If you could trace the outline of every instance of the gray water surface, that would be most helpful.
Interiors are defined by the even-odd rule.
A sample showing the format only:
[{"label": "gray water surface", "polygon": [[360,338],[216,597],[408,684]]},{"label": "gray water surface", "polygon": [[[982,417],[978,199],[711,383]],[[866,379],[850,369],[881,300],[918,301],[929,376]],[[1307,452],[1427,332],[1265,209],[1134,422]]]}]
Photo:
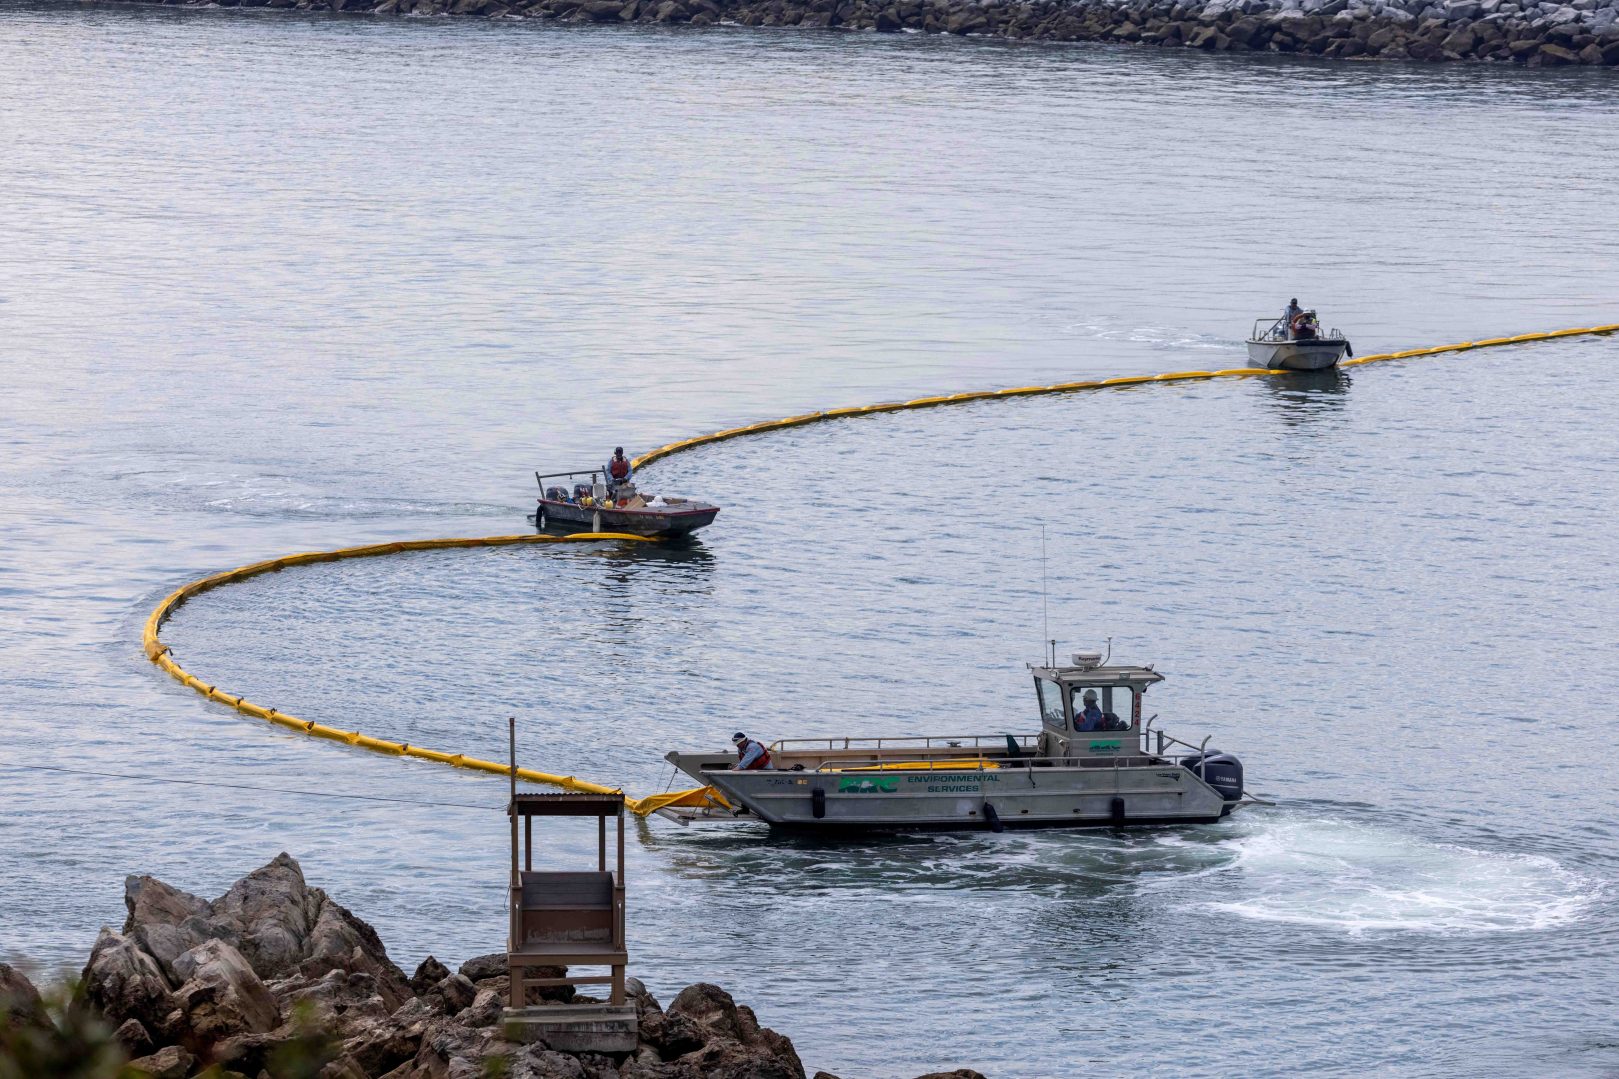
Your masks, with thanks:
[{"label": "gray water surface", "polygon": [[[395,538],[518,532],[531,472],[810,408],[1090,376],[1240,365],[1247,325],[1297,294],[1369,352],[1618,319],[1619,87],[1612,73],[1358,64],[848,34],[308,17],[277,13],[11,5],[0,11],[0,327],[3,331],[0,726],[0,958],[48,971],[81,963],[100,924],[120,922],[123,874],[145,871],[208,895],[285,848],[411,965],[429,952],[452,962],[501,947],[504,837],[499,781],[298,738],[205,703],[143,662],[138,629],[151,605],[185,579],[277,554]],[[289,570],[195,600],[165,632],[188,669],[281,710],[391,738],[497,757],[516,713],[525,764],[656,791],[669,781],[665,750],[723,746],[727,736],[1030,729],[1036,718],[1023,665],[1041,649],[1040,528],[1046,527],[1052,635],[1164,670],[1150,702],[1173,730],[1242,755],[1253,787],[1279,803],[1213,827],[1114,834],[967,834],[832,844],[648,822],[630,845],[633,967],[663,999],[695,979],[721,983],[795,1041],[807,1064],[853,1079],[969,1065],[994,1076],[1173,1074],[1601,1075],[1619,1068],[1610,717],[1619,706],[1615,430],[1612,339],[1580,339],[1359,368],[1334,377],[1164,385],[847,420],[704,449],[649,468],[644,486],[720,500],[720,521],[685,551],[592,547],[434,552]]]}]

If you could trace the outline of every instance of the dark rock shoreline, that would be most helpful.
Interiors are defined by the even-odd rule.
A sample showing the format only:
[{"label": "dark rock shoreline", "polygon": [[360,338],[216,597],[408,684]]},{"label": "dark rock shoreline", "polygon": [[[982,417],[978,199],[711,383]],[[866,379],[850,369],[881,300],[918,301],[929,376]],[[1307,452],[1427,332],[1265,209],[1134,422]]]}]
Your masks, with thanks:
[{"label": "dark rock shoreline", "polygon": [[1501,61],[1537,66],[1619,66],[1619,0],[1300,0],[217,0],[162,0],[177,6],[263,7],[393,15],[444,15],[535,18],[598,23],[638,22],[702,26],[723,22],[747,25],[938,33],[1056,41],[1095,41],[1194,48],[1207,51],[1300,53],[1330,58]]},{"label": "dark rock shoreline", "polygon": [[[431,956],[409,977],[391,961],[373,929],[305,880],[298,863],[284,853],[209,903],[147,876],[126,879],[127,918],[121,931],[103,928],[81,977],[78,996],[49,1014],[35,988],[18,972],[0,963],[0,1074],[39,1075],[70,1074],[225,1079],[483,1079],[804,1079],[806,1073],[790,1039],[760,1025],[752,1011],[715,985],[699,982],[680,991],[666,1009],[633,977],[627,986],[639,1017],[639,1045],[629,1054],[566,1053],[539,1042],[507,1042],[500,1022],[509,989],[504,953],[473,958],[453,972]],[[590,1000],[563,986],[541,991],[530,1005]],[[923,1079],[984,1079],[964,1069]]]}]

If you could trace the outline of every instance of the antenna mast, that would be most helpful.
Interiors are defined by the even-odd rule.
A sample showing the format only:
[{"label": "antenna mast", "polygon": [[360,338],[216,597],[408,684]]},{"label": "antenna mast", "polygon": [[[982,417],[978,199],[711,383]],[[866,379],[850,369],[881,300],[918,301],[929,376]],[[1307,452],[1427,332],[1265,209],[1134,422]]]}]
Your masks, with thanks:
[{"label": "antenna mast", "polygon": [[1046,527],[1042,523],[1041,528],[1042,608],[1043,624],[1043,652],[1048,652],[1049,658],[1048,665],[1055,666],[1055,643],[1049,636],[1048,584],[1047,573]]}]

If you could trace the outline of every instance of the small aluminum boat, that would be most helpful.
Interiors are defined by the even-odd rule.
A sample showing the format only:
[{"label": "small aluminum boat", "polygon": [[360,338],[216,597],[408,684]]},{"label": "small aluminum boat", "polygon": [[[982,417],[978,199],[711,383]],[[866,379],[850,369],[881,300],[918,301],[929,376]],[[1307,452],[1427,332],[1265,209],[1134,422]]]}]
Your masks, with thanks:
[{"label": "small aluminum boat", "polygon": [[[601,481],[602,469],[595,469],[534,476],[542,491],[535,512],[527,518],[537,529],[567,532],[617,532],[661,538],[674,538],[687,535],[712,523],[721,507],[697,500],[677,497],[644,495],[631,483],[618,484],[612,491]],[[547,485],[546,480],[566,479],[570,483]],[[590,476],[590,482],[572,482],[580,476]]]},{"label": "small aluminum boat", "polygon": [[1341,331],[1335,328],[1324,334],[1319,330],[1314,311],[1301,312],[1306,317],[1290,327],[1285,319],[1256,320],[1252,336],[1246,343],[1250,367],[1278,370],[1315,371],[1334,367],[1347,356],[1353,357],[1352,347]]},{"label": "small aluminum boat", "polygon": [[[1038,735],[992,734],[908,737],[843,737],[781,740],[769,745],[773,769],[735,771],[733,754],[670,752],[666,760],[722,797],[705,806],[661,808],[658,812],[686,824],[701,820],[759,820],[779,829],[825,833],[1059,827],[1071,828],[1215,823],[1240,806],[1261,802],[1245,796],[1242,766],[1236,757],[1173,738],[1141,715],[1144,693],[1164,677],[1148,666],[1105,666],[1099,653],[1079,653],[1070,665],[1031,666],[1041,723]],[[1095,694],[1095,709],[1086,720],[1084,699]]]}]

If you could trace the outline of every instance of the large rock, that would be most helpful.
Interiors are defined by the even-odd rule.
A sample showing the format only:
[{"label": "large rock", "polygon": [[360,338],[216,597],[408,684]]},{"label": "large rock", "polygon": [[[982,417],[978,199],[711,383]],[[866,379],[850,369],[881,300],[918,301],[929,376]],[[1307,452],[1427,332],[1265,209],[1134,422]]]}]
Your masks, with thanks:
[{"label": "large rock", "polygon": [[125,883],[125,902],[128,912],[124,932],[128,934],[140,925],[163,925],[180,926],[193,917],[206,918],[211,914],[209,902],[173,887],[151,876],[127,876]]},{"label": "large rock", "polygon": [[367,1075],[380,1076],[414,1059],[419,1052],[422,1039],[431,1024],[440,1016],[426,1001],[414,999],[384,1019],[362,1022],[353,1027],[343,1043],[343,1053],[358,1064]]},{"label": "large rock", "polygon": [[702,1034],[704,1045],[678,1058],[680,1062],[692,1064],[708,1079],[804,1079],[805,1074],[802,1063],[788,1038],[760,1025],[751,1009],[735,1003],[729,993],[711,983],[697,983],[681,991],[669,1005],[664,1017],[672,1024],[689,1024]]},{"label": "large rock", "polygon": [[152,1041],[150,1034],[139,1020],[130,1018],[123,1021],[114,1032],[114,1039],[123,1049],[128,1057],[135,1058],[149,1054],[155,1047]]},{"label": "large rock", "polygon": [[175,959],[174,971],[185,980],[173,996],[186,1017],[185,1024],[196,1043],[205,1045],[239,1034],[264,1033],[272,1030],[280,1023],[280,1013],[276,1001],[243,956],[228,943],[218,939],[206,941]]},{"label": "large rock", "polygon": [[[509,978],[506,952],[493,953],[467,960],[459,969],[458,973],[469,980],[478,990],[496,989],[504,1001],[509,993]],[[572,1002],[577,994],[576,988],[570,984],[529,989],[530,1003],[551,1001],[565,1003]],[[536,979],[549,979],[565,977],[568,971],[566,965],[530,967],[527,976]]]},{"label": "large rock", "polygon": [[168,1046],[150,1055],[130,1061],[128,1067],[134,1074],[154,1079],[184,1079],[191,1074],[196,1059],[188,1052],[179,1046]]},{"label": "large rock", "polygon": [[357,1024],[384,1018],[392,1012],[373,977],[367,974],[333,970],[314,982],[295,977],[274,984],[272,988],[289,1013],[298,1012],[322,1028],[345,1034]]},{"label": "large rock", "polygon": [[168,1033],[179,1016],[171,985],[158,962],[129,938],[108,928],[102,928],[81,978],[86,999],[115,1025],[133,1017],[154,1034]]},{"label": "large rock", "polygon": [[325,896],[312,896],[297,862],[283,852],[265,866],[238,881],[225,895],[212,904],[213,923],[222,930],[233,930],[239,935],[241,951],[264,978],[274,978],[294,972],[311,953],[311,939]]},{"label": "large rock", "polygon": [[493,978],[506,976],[508,972],[508,962],[506,952],[488,954],[470,959],[462,964],[457,972],[475,983]]},{"label": "large rock", "polygon": [[375,930],[317,888],[308,887],[298,863],[284,852],[269,863],[238,881],[225,895],[210,903],[147,876],[127,878],[125,899],[129,914],[123,932],[160,966],[171,983],[178,984],[186,978],[174,966],[180,956],[208,940],[221,940],[236,949],[261,981],[299,975],[313,981],[334,970],[371,975],[390,1011],[414,996],[408,978],[390,960]]},{"label": "large rock", "polygon": [[27,977],[7,964],[0,963],[0,1017],[7,1025],[43,1027],[49,1026],[50,1022],[38,991]]},{"label": "large rock", "polygon": [[410,979],[409,983],[414,994],[420,996],[452,972],[430,954],[418,967]]},{"label": "large rock", "polygon": [[472,1003],[455,1017],[463,1026],[483,1028],[496,1026],[502,1019],[506,1004],[506,997],[504,993],[493,989],[479,989]]}]

